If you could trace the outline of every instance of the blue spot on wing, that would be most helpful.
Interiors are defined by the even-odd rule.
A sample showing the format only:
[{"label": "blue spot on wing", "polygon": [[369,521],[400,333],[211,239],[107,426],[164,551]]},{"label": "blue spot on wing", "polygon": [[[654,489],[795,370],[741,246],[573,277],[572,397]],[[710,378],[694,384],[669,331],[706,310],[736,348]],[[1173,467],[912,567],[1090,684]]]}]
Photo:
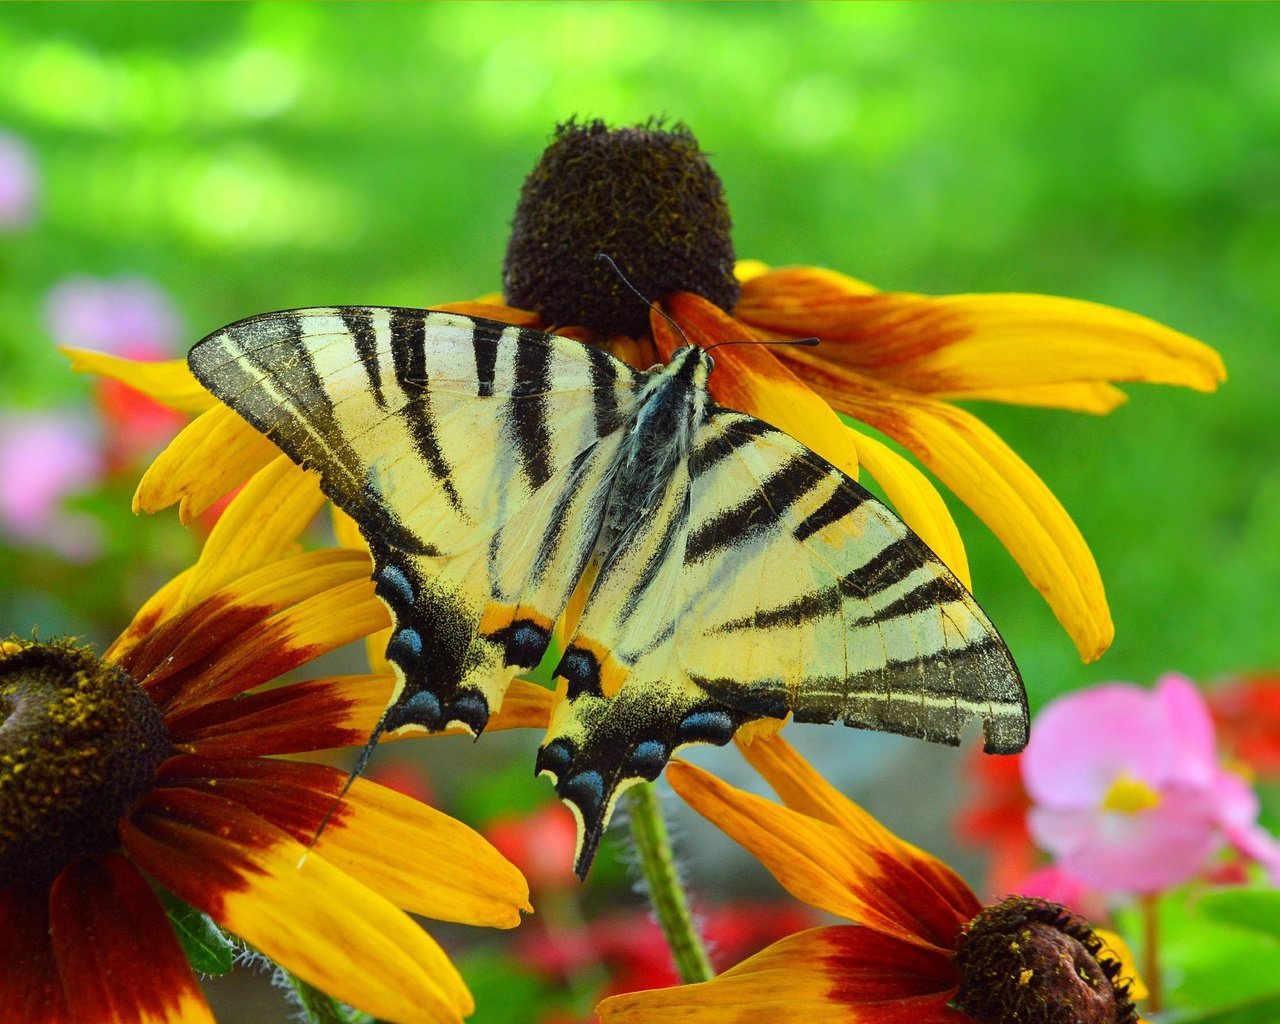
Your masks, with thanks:
[{"label": "blue spot on wing", "polygon": [[394,565],[386,565],[379,570],[378,579],[389,587],[407,604],[412,604],[415,599],[414,589],[409,579],[401,569]]},{"label": "blue spot on wing", "polygon": [[730,715],[723,711],[696,711],[686,716],[680,723],[677,729],[678,743],[704,742],[720,745],[728,742],[734,731],[734,723]]},{"label": "blue spot on wing", "polygon": [[423,649],[423,642],[421,636],[416,630],[407,627],[401,629],[394,634],[388,645],[387,651],[388,657],[394,657],[398,654],[403,658],[416,659],[421,656]]}]

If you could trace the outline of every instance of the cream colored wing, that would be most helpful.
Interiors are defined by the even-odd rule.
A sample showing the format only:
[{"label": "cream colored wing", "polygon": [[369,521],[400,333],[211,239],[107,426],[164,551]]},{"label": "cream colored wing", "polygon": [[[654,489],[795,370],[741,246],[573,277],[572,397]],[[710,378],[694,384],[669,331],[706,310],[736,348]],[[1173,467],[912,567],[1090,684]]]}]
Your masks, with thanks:
[{"label": "cream colored wing", "polygon": [[599,350],[571,340],[459,314],[379,307],[336,307],[268,313],[232,324],[196,344],[188,359],[193,372],[203,384],[302,466],[319,472],[325,493],[357,522],[373,556],[376,588],[395,624],[387,652],[400,680],[383,725],[390,730],[411,724],[437,730],[456,723],[481,732],[515,672],[536,666],[592,550],[620,438],[631,419],[643,376]]},{"label": "cream colored wing", "polygon": [[970,718],[982,719],[988,752],[1021,750],[1027,739],[1027,709],[1021,678],[1004,643],[967,590],[919,539],[867,491],[792,438],[752,417],[713,407],[703,419],[688,460],[629,546],[603,568],[557,671],[568,687],[539,755],[538,769],[555,779],[557,790],[575,811],[581,827],[577,869],[584,876],[619,793],[634,782],[657,777],[674,751],[691,742],[726,743],[745,722],[768,717],[844,724],[955,744]]}]

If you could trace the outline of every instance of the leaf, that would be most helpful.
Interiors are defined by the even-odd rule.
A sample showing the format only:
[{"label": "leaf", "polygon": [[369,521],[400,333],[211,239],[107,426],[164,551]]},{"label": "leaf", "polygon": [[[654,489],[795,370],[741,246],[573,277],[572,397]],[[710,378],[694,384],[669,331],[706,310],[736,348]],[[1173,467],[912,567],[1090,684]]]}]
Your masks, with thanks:
[{"label": "leaf", "polygon": [[1262,934],[1276,941],[1280,941],[1280,891],[1249,888],[1236,888],[1207,893],[1197,902],[1197,909],[1200,914],[1213,920]]},{"label": "leaf", "polygon": [[169,893],[161,890],[159,894],[173,928],[192,967],[196,972],[207,975],[221,975],[230,972],[237,950],[236,945],[210,917]]}]

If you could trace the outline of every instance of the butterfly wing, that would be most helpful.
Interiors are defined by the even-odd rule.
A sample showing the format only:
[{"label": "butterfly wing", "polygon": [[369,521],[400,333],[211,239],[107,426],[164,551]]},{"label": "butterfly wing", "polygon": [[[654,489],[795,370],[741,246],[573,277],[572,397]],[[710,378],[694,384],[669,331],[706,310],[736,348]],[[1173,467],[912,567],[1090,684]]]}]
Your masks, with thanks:
[{"label": "butterfly wing", "polygon": [[551,776],[580,819],[578,870],[584,876],[619,792],[638,780],[656,778],[675,749],[692,742],[726,743],[746,721],[792,715],[800,722],[834,722],[956,744],[971,717],[982,718],[988,752],[1014,752],[1027,740],[1027,707],[1021,679],[1006,646],[967,590],[905,525],[862,487],[789,436],[748,415],[711,407],[695,436],[693,450],[629,549],[617,555],[617,571],[602,571],[557,673],[567,682],[567,698],[558,709],[539,755],[539,770]]},{"label": "butterfly wing", "polygon": [[300,309],[251,317],[216,332],[192,348],[188,363],[202,384],[272,440],[299,465],[319,472],[325,493],[357,522],[373,556],[375,588],[394,619],[387,654],[399,680],[383,726],[389,730],[412,723],[436,730],[457,723],[481,732],[515,672],[536,666],[593,548],[622,429],[634,415],[636,393],[644,377],[605,353],[568,339],[458,314],[380,307]]}]

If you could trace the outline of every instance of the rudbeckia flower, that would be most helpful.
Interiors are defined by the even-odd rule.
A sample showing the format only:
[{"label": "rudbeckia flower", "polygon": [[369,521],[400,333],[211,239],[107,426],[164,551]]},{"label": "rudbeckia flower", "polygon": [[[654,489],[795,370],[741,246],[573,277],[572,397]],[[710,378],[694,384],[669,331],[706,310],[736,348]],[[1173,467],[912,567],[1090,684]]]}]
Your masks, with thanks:
[{"label": "rudbeckia flower", "polygon": [[[528,906],[526,881],[477,833],[439,811],[362,779],[336,804],[346,774],[326,765],[276,757],[366,741],[389,697],[391,676],[328,677],[270,687],[280,676],[386,624],[386,611],[374,596],[365,555],[341,548],[298,553],[294,540],[324,500],[285,459],[254,478],[224,512],[195,565],[158,590],[101,658],[76,644],[11,639],[0,645],[0,994],[0,1021],[194,1023],[213,1019],[155,890],[183,900],[312,986],[384,1020],[404,1022],[457,1022],[473,1008],[467,988],[442,949],[405,912],[474,925],[514,927]],[[546,701],[517,689],[500,725],[545,721]]]},{"label": "rudbeckia flower", "polygon": [[851,923],[814,928],[790,935],[706,983],[614,996],[597,1007],[602,1024],[678,1019],[693,1024],[767,1019],[776,1023],[869,1022],[876,1024],[1007,1024],[1011,1022],[1130,1024],[1137,1019],[1133,1000],[1144,994],[1116,937],[1103,938],[1080,919],[1053,904],[1017,897],[987,908],[947,865],[898,837],[824,781],[779,735],[741,745],[748,759],[780,796],[782,805],[742,791],[689,764],[675,761],[668,769],[668,780],[687,803],[758,858],[793,897]]},{"label": "rudbeckia flower", "polygon": [[[1105,413],[1126,399],[1115,382],[1156,382],[1212,391],[1226,376],[1219,355],[1204,344],[1142,316],[1079,300],[1020,294],[930,296],[880,290],[846,275],[810,267],[771,270],[753,260],[735,263],[722,187],[688,130],[649,125],[612,131],[598,123],[563,125],[523,188],[504,267],[504,296],[437,307],[578,337],[646,368],[688,340],[701,343],[819,337],[818,348],[746,345],[718,348],[710,389],[720,404],[749,412],[783,429],[852,475],[864,466],[905,520],[967,584],[970,578],[962,540],[939,493],[921,470],[861,428],[847,427],[838,412],[885,434],[908,449],[991,527],[1050,605],[1086,661],[1100,655],[1111,642],[1113,627],[1097,566],[1075,524],[1043,482],[989,427],[954,401],[974,399]],[[188,520],[276,454],[273,446],[199,390],[180,363],[147,366],[84,352],[72,354],[76,366],[116,377],[176,408],[201,414],[162,455],[138,488],[136,507],[155,511],[176,502]],[[609,254],[639,292],[661,301],[651,312],[594,255]]]},{"label": "rudbeckia flower", "polygon": [[1023,778],[1033,803],[1028,820],[1033,839],[1054,857],[1057,868],[1088,887],[1105,892],[1155,894],[1203,874],[1226,845],[1266,868],[1273,882],[1280,879],[1280,844],[1258,824],[1259,800],[1244,778],[1220,765],[1213,720],[1203,697],[1191,680],[1172,674],[1162,677],[1151,691],[1126,683],[1104,684],[1064,696],[1048,704],[1037,717],[1029,746],[1022,757]]}]

